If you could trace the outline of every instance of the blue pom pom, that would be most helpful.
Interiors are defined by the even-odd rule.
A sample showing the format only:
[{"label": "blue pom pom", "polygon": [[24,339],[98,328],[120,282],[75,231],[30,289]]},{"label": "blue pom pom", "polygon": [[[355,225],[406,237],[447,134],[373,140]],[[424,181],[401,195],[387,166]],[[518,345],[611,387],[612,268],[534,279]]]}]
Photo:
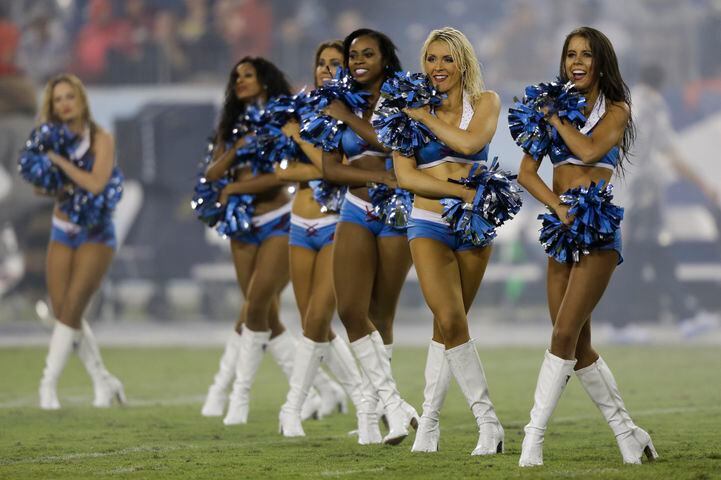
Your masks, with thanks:
[{"label": "blue pom pom", "polygon": [[47,151],[52,151],[66,158],[70,158],[80,139],[64,125],[59,124],[45,123],[33,130],[22,151],[18,161],[19,172],[22,178],[49,194],[54,194],[61,190],[68,180],[64,173],[55,165],[51,162],[47,155]]},{"label": "blue pom pom", "polygon": [[216,181],[210,181],[205,178],[205,171],[212,160],[215,144],[209,141],[207,154],[205,158],[200,164],[193,196],[191,202],[191,206],[197,218],[204,223],[212,227],[219,221],[224,211],[223,207],[219,202],[219,196],[223,189],[229,182],[229,178],[222,178]]},{"label": "blue pom pom", "polygon": [[570,190],[561,195],[561,202],[569,207],[568,215],[574,217],[570,226],[564,225],[555,213],[546,213],[538,216],[542,221],[539,239],[543,245],[547,254],[559,262],[563,263],[580,261],[581,255],[587,255],[592,250],[612,243],[623,219],[624,209],[612,204],[612,185],[607,185],[603,180],[596,185],[593,181],[589,187],[578,187]]},{"label": "blue pom pom", "polygon": [[375,184],[368,189],[373,207],[373,211],[380,221],[396,229],[401,230],[406,229],[412,208],[413,200],[413,195],[406,190],[398,188],[391,188],[384,184]]},{"label": "blue pom pom", "polygon": [[446,198],[440,201],[445,206],[443,216],[451,225],[452,229],[464,239],[478,246],[488,245],[496,236],[496,228],[513,218],[520,210],[522,203],[520,195],[521,189],[513,181],[517,176],[501,170],[496,156],[488,169],[478,163],[474,164],[467,177],[452,181],[476,190],[473,203],[464,203],[458,198]]},{"label": "blue pom pom", "polygon": [[253,228],[252,219],[255,210],[254,203],[254,195],[230,195],[227,203],[223,209],[223,213],[220,220],[216,225],[216,229],[221,236],[226,237],[233,237],[251,232]]},{"label": "blue pom pom", "polygon": [[563,84],[558,78],[555,82],[543,83],[526,87],[524,98],[520,102],[516,97],[514,106],[509,109],[508,120],[511,135],[518,145],[536,160],[539,160],[548,153],[554,141],[558,142],[558,132],[545,119],[542,109],[548,107],[548,114],[556,113],[561,118],[580,128],[586,120],[581,110],[586,105],[585,100],[570,82]]},{"label": "blue pom pom", "polygon": [[69,216],[68,217],[71,222],[86,228],[92,228],[104,225],[108,223],[112,220],[112,215],[118,203],[122,197],[124,177],[119,169],[115,167],[112,172],[109,180],[102,192],[96,195],[81,188],[76,186],[73,190],[71,197],[60,204],[60,209]]},{"label": "blue pom pom", "polygon": [[405,108],[418,108],[429,105],[435,107],[440,105],[445,95],[437,93],[426,75],[421,73],[412,74],[408,72],[397,72],[394,76],[385,81],[381,88],[381,100],[372,123],[377,133],[379,141],[385,146],[406,156],[412,156],[414,152],[422,147],[435,137],[431,131],[422,123],[412,119],[401,111]]},{"label": "blue pom pom", "polygon": [[365,110],[369,107],[367,100],[369,96],[369,92],[359,91],[358,85],[347,70],[338,69],[335,78],[329,81],[309,94],[306,104],[301,110],[301,138],[326,151],[338,149],[345,124],[341,122],[321,112],[336,99],[344,102],[352,111]]},{"label": "blue pom pom", "polygon": [[323,180],[313,180],[308,183],[312,190],[314,199],[320,206],[321,213],[329,213],[340,212],[345,196],[347,190],[346,186],[337,185]]}]

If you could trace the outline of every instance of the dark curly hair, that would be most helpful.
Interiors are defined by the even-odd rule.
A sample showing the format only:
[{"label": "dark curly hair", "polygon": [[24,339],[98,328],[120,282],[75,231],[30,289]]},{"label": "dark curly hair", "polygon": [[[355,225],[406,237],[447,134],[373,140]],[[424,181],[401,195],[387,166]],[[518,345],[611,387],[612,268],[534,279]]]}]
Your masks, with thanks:
[{"label": "dark curly hair", "polygon": [[[631,98],[629,90],[621,75],[616,54],[612,44],[605,34],[591,27],[580,27],[569,33],[565,40],[560,61],[560,78],[565,82],[569,81],[565,67],[565,61],[570,41],[573,37],[578,36],[585,38],[589,43],[593,57],[594,69],[599,81],[599,89],[606,99],[613,102],[623,102],[629,106],[629,118],[621,144],[623,158],[628,159],[629,152],[635,139],[636,133],[635,125],[630,111],[631,107]],[[622,161],[619,161],[619,168],[623,170]]]},{"label": "dark curly hair", "polygon": [[246,102],[238,99],[235,93],[235,87],[238,77],[237,67],[246,62],[255,68],[258,81],[263,87],[268,98],[280,95],[291,95],[291,87],[284,73],[271,62],[264,58],[246,56],[235,64],[231,71],[225,91],[225,97],[220,118],[217,129],[217,136],[219,140],[229,140],[232,136],[232,131],[236,124],[240,115],[244,112],[247,106]]},{"label": "dark curly hair", "polygon": [[383,70],[384,74],[384,80],[392,76],[396,72],[402,69],[401,63],[397,55],[397,49],[395,45],[387,35],[372,29],[363,28],[354,31],[347,36],[343,42],[343,48],[344,66],[348,68],[350,49],[352,42],[357,38],[364,36],[368,36],[375,39],[378,43],[384,66]]}]

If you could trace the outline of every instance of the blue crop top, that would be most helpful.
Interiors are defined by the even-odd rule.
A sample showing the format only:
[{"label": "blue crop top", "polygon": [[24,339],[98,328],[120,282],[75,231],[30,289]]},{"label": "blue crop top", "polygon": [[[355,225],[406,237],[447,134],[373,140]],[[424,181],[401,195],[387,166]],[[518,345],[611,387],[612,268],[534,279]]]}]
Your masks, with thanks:
[{"label": "blue crop top", "polygon": [[[340,149],[345,155],[350,163],[365,156],[389,157],[389,153],[371,150],[369,144],[352,130],[352,128],[346,126],[342,134],[340,145]],[[362,112],[356,112],[356,115],[362,118]]]},{"label": "blue crop top", "polygon": [[[549,156],[554,168],[561,165],[570,164],[591,167],[599,167],[614,170],[618,164],[620,156],[620,150],[618,146],[613,147],[599,160],[592,164],[588,164],[577,158],[573,154],[564,143],[552,146]],[[606,113],[605,98],[603,94],[600,94],[584,126],[580,131],[585,135],[590,135],[593,130]]]},{"label": "blue crop top", "polygon": [[[450,148],[439,140],[434,139],[415,152],[415,156],[417,168],[421,169],[428,168],[447,162],[460,163],[467,163],[471,164],[486,161],[488,157],[489,146],[487,145],[477,152],[471,155],[465,155],[455,152]],[[471,104],[464,93],[463,98],[463,110],[459,128],[466,130],[473,116],[474,112]]]}]

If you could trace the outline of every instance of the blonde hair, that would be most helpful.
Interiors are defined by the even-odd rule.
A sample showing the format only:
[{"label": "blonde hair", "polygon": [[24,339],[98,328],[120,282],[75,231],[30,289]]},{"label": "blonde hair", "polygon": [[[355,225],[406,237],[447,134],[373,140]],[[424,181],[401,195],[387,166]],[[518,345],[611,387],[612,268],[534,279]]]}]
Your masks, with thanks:
[{"label": "blonde hair", "polygon": [[67,83],[74,89],[82,105],[81,112],[81,119],[84,124],[89,126],[92,140],[97,129],[97,126],[92,117],[89,107],[86,91],[82,82],[77,76],[67,73],[62,73],[50,79],[44,89],[38,121],[38,123],[60,123],[61,120],[53,109],[53,92],[55,87],[61,83]]},{"label": "blonde hair", "polygon": [[421,53],[421,68],[425,63],[428,49],[431,43],[438,41],[444,42],[448,47],[454,60],[461,72],[461,87],[469,96],[472,103],[477,101],[485,89],[482,75],[479,63],[472,45],[463,33],[451,27],[446,27],[431,31],[424,43]]}]

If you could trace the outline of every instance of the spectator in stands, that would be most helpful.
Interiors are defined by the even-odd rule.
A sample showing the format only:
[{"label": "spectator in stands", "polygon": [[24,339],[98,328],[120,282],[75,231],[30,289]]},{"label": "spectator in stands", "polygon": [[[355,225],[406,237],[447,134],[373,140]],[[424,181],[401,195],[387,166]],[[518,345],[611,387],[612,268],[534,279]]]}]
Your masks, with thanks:
[{"label": "spectator in stands", "polygon": [[42,84],[50,77],[66,69],[69,61],[68,38],[67,32],[50,5],[39,3],[33,6],[28,14],[21,38],[18,53],[18,65],[32,78],[35,83]]}]

